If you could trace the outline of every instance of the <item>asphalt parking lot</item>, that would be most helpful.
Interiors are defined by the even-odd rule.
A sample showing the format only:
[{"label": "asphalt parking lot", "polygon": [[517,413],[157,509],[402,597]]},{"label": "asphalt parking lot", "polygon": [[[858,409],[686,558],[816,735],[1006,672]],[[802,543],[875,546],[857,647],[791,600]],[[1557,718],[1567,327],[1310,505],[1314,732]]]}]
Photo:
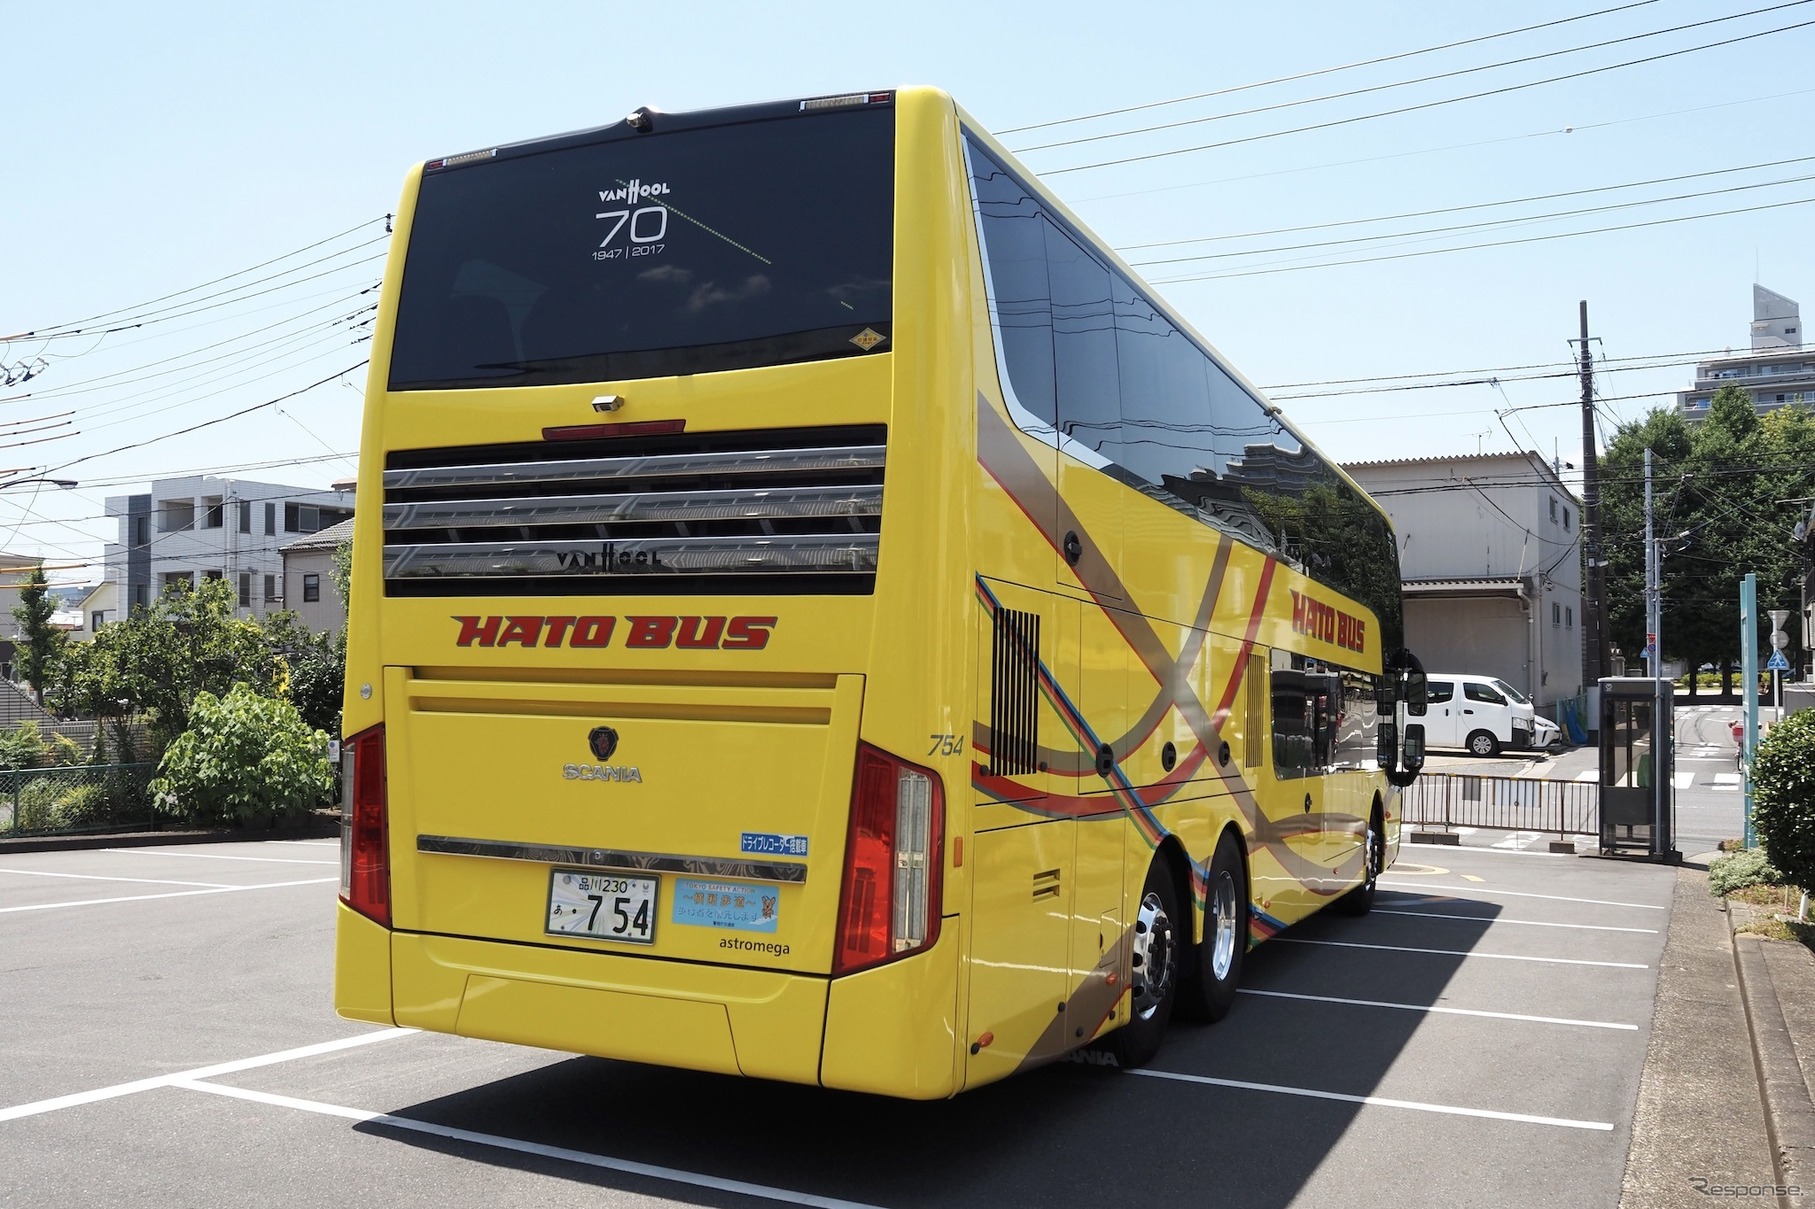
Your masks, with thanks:
[{"label": "asphalt parking lot", "polygon": [[1238,1007],[1217,1026],[1176,1025],[1154,1066],[1137,1073],[1063,1064],[941,1103],[912,1105],[350,1024],[330,1009],[336,848],[329,840],[0,855],[0,1202],[9,1205],[511,1205],[579,1197],[604,1205],[1245,1205],[1615,1205],[1619,1198],[1675,877],[1667,868],[1513,852],[1406,846],[1367,919],[1316,919],[1252,953]]}]

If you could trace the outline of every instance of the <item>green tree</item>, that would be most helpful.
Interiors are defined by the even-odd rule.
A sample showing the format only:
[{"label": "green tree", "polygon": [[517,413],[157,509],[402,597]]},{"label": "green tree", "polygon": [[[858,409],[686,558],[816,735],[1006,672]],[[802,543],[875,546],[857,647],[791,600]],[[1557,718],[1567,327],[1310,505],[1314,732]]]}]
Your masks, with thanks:
[{"label": "green tree", "polygon": [[[219,697],[241,682],[262,694],[274,693],[283,665],[256,623],[234,617],[235,593],[222,579],[205,579],[193,590],[181,587],[160,595],[150,608],[138,610],[125,620],[102,628],[91,643],[75,645],[68,674],[55,681],[57,708],[118,723],[135,714],[145,715],[159,748],[187,729],[190,705],[204,691]],[[124,725],[117,732],[124,742]]]},{"label": "green tree", "polygon": [[38,705],[43,706],[46,686],[57,677],[63,652],[67,644],[67,636],[49,623],[55,610],[55,600],[48,595],[46,578],[41,565],[33,567],[30,579],[21,590],[20,603],[11,611],[17,623],[19,640],[16,658],[20,675],[32,685]]},{"label": "green tree", "polygon": [[1738,665],[1738,599],[1740,580],[1748,571],[1758,574],[1760,608],[1797,608],[1802,564],[1787,534],[1795,518],[1781,500],[1808,493],[1810,464],[1815,461],[1815,417],[1798,404],[1758,417],[1747,391],[1729,384],[1715,393],[1705,419],[1691,426],[1673,409],[1656,409],[1642,420],[1623,426],[1609,443],[1603,463],[1603,549],[1608,560],[1607,599],[1613,642],[1634,655],[1643,648],[1645,632],[1643,450],[1652,449],[1654,465],[1654,522],[1662,550],[1663,639],[1668,656],[1683,658],[1693,669],[1710,662],[1729,672]]},{"label": "green tree", "polygon": [[309,726],[338,735],[345,675],[345,631],[312,633],[294,612],[285,611],[267,615],[262,624],[265,641],[281,660],[283,665],[278,694],[293,703]]},{"label": "green tree", "polygon": [[221,698],[206,690],[197,695],[189,708],[189,727],[166,748],[151,790],[161,812],[195,823],[235,823],[259,827],[298,818],[330,797],[336,779],[327,758],[327,734],[308,726],[293,705],[260,694],[247,683],[238,683]]},{"label": "green tree", "polygon": [[1759,745],[1753,768],[1754,790],[1754,819],[1760,840],[1770,860],[1790,881],[1806,890],[1815,887],[1815,711],[1803,710],[1774,725]]}]

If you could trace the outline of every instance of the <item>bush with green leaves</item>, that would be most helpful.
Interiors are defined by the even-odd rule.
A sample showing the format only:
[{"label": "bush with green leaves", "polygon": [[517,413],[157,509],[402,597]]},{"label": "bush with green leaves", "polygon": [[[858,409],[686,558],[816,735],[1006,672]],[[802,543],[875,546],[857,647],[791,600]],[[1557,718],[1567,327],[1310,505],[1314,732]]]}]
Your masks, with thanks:
[{"label": "bush with green leaves", "polygon": [[111,815],[104,785],[95,782],[64,787],[55,802],[55,814],[57,825],[61,828],[70,830],[99,826],[111,821]]},{"label": "bush with green leaves", "polygon": [[160,812],[190,823],[259,826],[297,819],[314,807],[328,801],[336,783],[326,754],[327,734],[308,726],[293,705],[260,694],[242,682],[220,697],[206,691],[198,694],[188,712],[189,727],[167,747],[151,789]]},{"label": "bush with green leaves", "polygon": [[1779,886],[1785,883],[1786,877],[1773,866],[1762,848],[1753,848],[1725,854],[1711,861],[1708,868],[1708,882],[1711,893],[1718,897],[1723,897],[1754,886]]},{"label": "bush with green leaves", "polygon": [[41,777],[27,782],[18,788],[16,798],[16,828],[21,831],[38,832],[55,830],[59,825],[57,814],[58,785]]},{"label": "bush with green leaves", "polygon": [[47,762],[52,750],[33,720],[24,720],[13,729],[0,732],[0,769],[21,769],[35,767]]},{"label": "bush with green leaves", "polygon": [[1786,881],[1806,890],[1815,885],[1815,710],[1803,710],[1772,726],[1757,749],[1752,772],[1754,787],[1754,821],[1761,844]]}]

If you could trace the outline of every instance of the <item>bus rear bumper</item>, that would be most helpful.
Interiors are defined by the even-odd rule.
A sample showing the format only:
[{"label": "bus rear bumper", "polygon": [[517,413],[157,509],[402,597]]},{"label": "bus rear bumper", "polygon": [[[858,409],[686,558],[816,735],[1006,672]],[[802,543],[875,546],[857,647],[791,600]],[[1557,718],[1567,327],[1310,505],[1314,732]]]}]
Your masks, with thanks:
[{"label": "bus rear bumper", "polygon": [[597,952],[579,952],[398,932],[390,934],[395,1024],[470,1037],[660,1065],[810,1084],[817,1083],[827,997],[826,979],[770,971],[664,962]]}]

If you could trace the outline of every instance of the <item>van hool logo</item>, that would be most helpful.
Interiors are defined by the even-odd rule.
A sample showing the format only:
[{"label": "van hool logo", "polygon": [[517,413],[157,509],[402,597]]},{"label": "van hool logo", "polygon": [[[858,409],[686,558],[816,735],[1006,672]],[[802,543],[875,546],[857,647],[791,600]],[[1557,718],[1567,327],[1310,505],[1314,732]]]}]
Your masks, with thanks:
[{"label": "van hool logo", "polygon": [[598,195],[601,202],[626,202],[633,203],[649,197],[669,195],[670,189],[666,182],[646,184],[634,178],[627,186],[613,190],[600,190]]},{"label": "van hool logo", "polygon": [[556,552],[556,559],[562,571],[601,571],[610,572],[622,569],[657,567],[665,568],[660,550],[635,550],[621,549],[614,543],[606,542],[597,551],[580,549]]},{"label": "van hool logo", "polygon": [[669,615],[591,616],[494,615],[452,617],[460,626],[456,642],[461,647],[499,648],[512,645],[548,648],[607,648],[621,635],[621,647],[640,649],[696,649],[759,650],[765,647],[779,618],[772,616],[673,616]]}]

